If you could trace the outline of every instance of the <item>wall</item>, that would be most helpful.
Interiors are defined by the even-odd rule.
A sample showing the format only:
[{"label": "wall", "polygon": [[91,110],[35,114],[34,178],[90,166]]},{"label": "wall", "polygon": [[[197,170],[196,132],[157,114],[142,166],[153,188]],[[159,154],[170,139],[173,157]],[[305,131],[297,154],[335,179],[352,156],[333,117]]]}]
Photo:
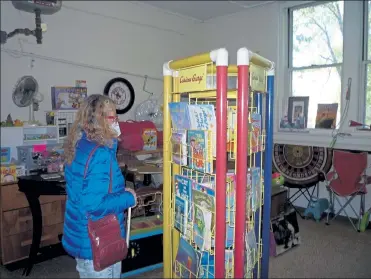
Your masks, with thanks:
[{"label": "wall", "polygon": [[[281,67],[282,58],[280,54],[284,51],[280,44],[281,41],[279,35],[286,31],[282,31],[282,18],[280,14],[282,10],[282,5],[288,5],[285,3],[275,2],[231,15],[213,19],[203,25],[204,40],[202,48],[205,51],[219,47],[226,47],[229,52],[229,59],[230,63],[236,63],[237,50],[241,47],[246,47],[251,50],[258,53],[276,63],[276,78],[275,99],[279,101],[281,92],[279,92],[277,84],[283,80],[282,75],[278,72]],[[302,207],[307,207],[308,202],[303,196],[294,203]],[[323,182],[320,186],[320,197],[329,197]],[[366,209],[371,208],[371,194],[366,195]],[[359,199],[357,196],[352,204],[358,212],[359,206]],[[369,173],[371,176],[371,156],[369,156]],[[349,216],[354,216],[352,211],[348,210]],[[279,137],[275,133],[275,143]],[[293,144],[304,141],[297,141]],[[284,140],[279,142],[285,143]],[[296,191],[291,191],[292,194]],[[277,102],[275,108],[277,109]]]},{"label": "wall", "polygon": [[276,2],[250,9],[242,12],[210,20],[203,24],[204,42],[203,48],[206,50],[213,49],[220,47],[226,47],[229,53],[229,59],[230,63],[235,64],[237,59],[237,50],[242,47],[246,47],[251,50],[273,61],[277,61],[278,25],[277,27],[279,12],[279,4]]},{"label": "wall", "polygon": [[[132,84],[136,92],[135,104],[131,110],[120,118],[125,119],[134,118],[135,106],[148,98],[148,94],[143,91],[144,75],[149,75],[147,90],[154,92],[155,96],[162,104],[162,66],[164,62],[178,57],[193,54],[196,50],[190,42],[194,41],[194,23],[172,15],[166,14],[154,9],[126,1],[65,1],[61,10],[56,14],[49,16],[42,16],[43,22],[47,23],[48,30],[43,35],[43,45],[36,45],[36,37],[27,37],[20,35],[12,38],[2,47],[1,56],[1,120],[5,120],[6,116],[11,112],[13,118],[28,120],[29,108],[19,108],[12,102],[12,91],[17,79],[24,75],[33,75],[39,83],[39,91],[44,95],[44,99],[35,115],[38,120],[45,121],[43,111],[51,109],[51,101],[50,90],[51,86],[74,86],[76,79],[87,80],[88,94],[102,93],[107,82],[112,78],[120,76],[128,79]],[[17,28],[25,28],[34,29],[34,15],[16,10],[9,1],[1,1],[1,29],[10,32]],[[25,55],[31,53],[35,54],[32,70],[30,57],[19,55],[20,51]],[[4,49],[18,51],[10,56]],[[85,66],[70,65],[74,63]]]}]

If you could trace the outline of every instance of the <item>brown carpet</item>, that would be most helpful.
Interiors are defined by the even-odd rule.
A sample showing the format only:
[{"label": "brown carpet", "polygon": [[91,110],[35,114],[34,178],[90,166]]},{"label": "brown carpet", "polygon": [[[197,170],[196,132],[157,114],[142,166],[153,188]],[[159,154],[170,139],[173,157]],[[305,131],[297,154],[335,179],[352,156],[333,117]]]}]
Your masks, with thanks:
[{"label": "brown carpet", "polygon": [[[371,229],[363,233],[358,233],[354,231],[350,224],[341,220],[333,222],[330,226],[326,226],[323,220],[320,224],[310,220],[299,220],[302,240],[301,245],[275,258],[271,258],[270,263],[270,278],[371,278]],[[78,275],[75,270],[75,263],[73,259],[65,256],[35,265],[29,278],[77,278]],[[22,273],[22,270],[10,272],[0,266],[0,278],[19,278]],[[157,270],[140,276],[136,276],[136,278],[162,278],[162,270]]]}]

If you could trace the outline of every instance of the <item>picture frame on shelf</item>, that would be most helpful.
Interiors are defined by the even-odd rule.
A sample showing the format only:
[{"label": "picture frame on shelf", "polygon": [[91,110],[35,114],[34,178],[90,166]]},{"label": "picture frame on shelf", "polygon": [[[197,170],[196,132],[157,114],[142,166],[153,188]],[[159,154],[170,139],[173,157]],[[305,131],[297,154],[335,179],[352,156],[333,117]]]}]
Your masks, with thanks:
[{"label": "picture frame on shelf", "polygon": [[305,129],[307,128],[308,116],[309,96],[300,97],[292,96],[293,97],[289,97],[288,104],[287,121],[291,124],[291,128],[300,129]]},{"label": "picture frame on shelf", "polygon": [[77,110],[79,109],[81,104],[87,97],[87,88],[79,87],[69,87],[57,86],[51,88],[51,92],[52,108],[54,110]]}]

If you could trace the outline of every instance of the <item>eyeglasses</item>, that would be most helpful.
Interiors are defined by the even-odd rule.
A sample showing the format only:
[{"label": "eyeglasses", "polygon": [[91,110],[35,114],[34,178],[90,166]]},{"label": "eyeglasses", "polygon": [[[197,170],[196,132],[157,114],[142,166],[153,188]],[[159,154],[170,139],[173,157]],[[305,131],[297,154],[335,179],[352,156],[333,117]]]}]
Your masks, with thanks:
[{"label": "eyeglasses", "polygon": [[113,122],[118,122],[119,120],[117,116],[106,116],[106,119],[108,119],[112,121]]}]

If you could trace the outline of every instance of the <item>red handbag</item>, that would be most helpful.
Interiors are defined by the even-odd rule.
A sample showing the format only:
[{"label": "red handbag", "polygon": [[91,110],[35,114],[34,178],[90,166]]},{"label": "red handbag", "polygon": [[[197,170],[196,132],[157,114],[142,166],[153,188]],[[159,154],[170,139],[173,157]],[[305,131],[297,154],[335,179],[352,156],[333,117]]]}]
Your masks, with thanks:
[{"label": "red handbag", "polygon": [[[110,214],[96,221],[88,220],[88,232],[91,244],[93,259],[94,271],[100,271],[114,264],[123,260],[127,257],[128,250],[127,241],[121,235],[121,231],[119,222],[117,216],[113,214]],[[98,147],[97,145],[90,153],[85,167],[84,178],[86,177],[89,162],[92,156]],[[109,194],[112,190],[112,163],[111,161],[110,175]],[[130,218],[130,213],[127,217]]]}]

